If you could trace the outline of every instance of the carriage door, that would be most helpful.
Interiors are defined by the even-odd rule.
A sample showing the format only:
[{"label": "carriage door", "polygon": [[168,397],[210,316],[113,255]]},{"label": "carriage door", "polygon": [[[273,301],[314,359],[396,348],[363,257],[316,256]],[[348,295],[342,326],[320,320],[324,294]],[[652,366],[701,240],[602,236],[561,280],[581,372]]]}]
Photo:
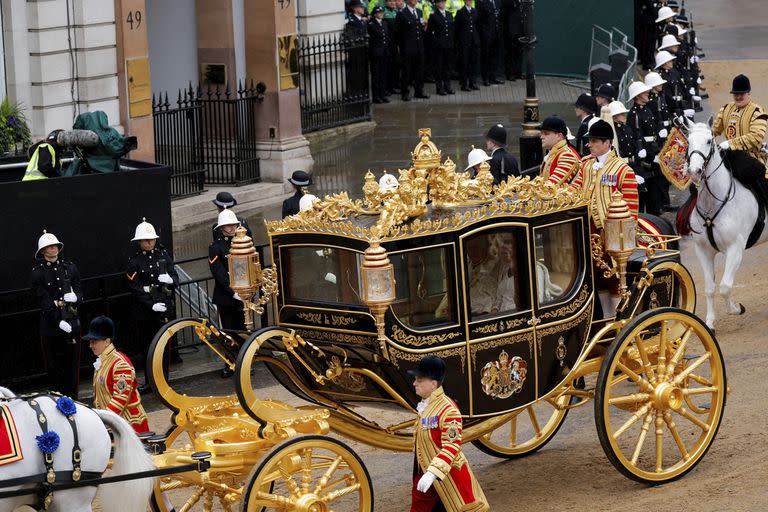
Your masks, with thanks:
[{"label": "carriage door", "polygon": [[535,348],[536,352],[538,397],[542,397],[562,382],[579,355],[588,335],[592,316],[593,292],[588,266],[591,259],[587,258],[588,242],[582,217],[535,227],[533,231],[534,261],[534,276]]},{"label": "carriage door", "polygon": [[463,256],[462,271],[464,286],[468,349],[467,376],[469,380],[470,400],[469,414],[473,416],[491,415],[511,410],[536,399],[536,366],[534,344],[532,267],[529,228],[526,224],[504,223],[472,231],[461,237],[460,252]]}]

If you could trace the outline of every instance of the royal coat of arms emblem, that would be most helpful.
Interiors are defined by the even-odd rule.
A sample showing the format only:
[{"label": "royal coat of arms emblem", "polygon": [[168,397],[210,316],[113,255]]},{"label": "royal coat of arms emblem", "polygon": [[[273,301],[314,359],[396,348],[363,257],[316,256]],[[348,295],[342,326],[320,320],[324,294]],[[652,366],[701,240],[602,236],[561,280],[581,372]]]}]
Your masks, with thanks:
[{"label": "royal coat of arms emblem", "polygon": [[501,351],[498,361],[491,361],[484,366],[481,371],[481,382],[484,392],[491,397],[503,399],[508,397],[515,393],[520,392],[526,379],[527,373],[527,364],[521,357],[517,356],[510,358],[506,351]]},{"label": "royal coat of arms emblem", "polygon": [[669,135],[659,155],[659,163],[664,176],[676,187],[681,190],[685,190],[690,184],[690,179],[686,173],[688,141],[684,134],[679,129],[674,128]]}]

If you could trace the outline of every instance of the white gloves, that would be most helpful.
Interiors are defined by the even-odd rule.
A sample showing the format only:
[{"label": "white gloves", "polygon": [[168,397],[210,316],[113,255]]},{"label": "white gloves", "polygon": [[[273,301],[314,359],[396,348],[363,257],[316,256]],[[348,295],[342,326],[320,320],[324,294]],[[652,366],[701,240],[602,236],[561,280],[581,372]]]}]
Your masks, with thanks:
[{"label": "white gloves", "polygon": [[689,90],[689,92],[691,95],[695,95],[696,91],[695,92],[695,88],[691,87]]},{"label": "white gloves", "polygon": [[333,284],[337,284],[337,279],[334,273],[329,272],[325,275],[324,280]]},{"label": "white gloves", "polygon": [[689,60],[690,63],[693,64],[696,62],[696,58],[695,56],[691,56]]},{"label": "white gloves", "polygon": [[653,160],[653,162],[659,164],[657,163],[661,163],[660,162],[658,155],[656,155]]},{"label": "white gloves", "polygon": [[638,174],[635,175],[635,176],[637,184],[640,185],[644,184],[645,183],[645,179],[641,176]]},{"label": "white gloves", "polygon": [[158,280],[160,283],[167,284],[173,284],[173,280],[169,274],[165,273],[158,275]]},{"label": "white gloves", "polygon": [[72,332],[72,326],[67,322],[63,320],[59,322],[59,328],[66,333],[69,334]]},{"label": "white gloves", "polygon": [[167,311],[167,306],[163,303],[156,303],[152,305],[152,310],[155,312],[163,313]]},{"label": "white gloves", "polygon": [[73,303],[77,302],[77,297],[75,293],[70,291],[71,292],[66,293],[62,296],[64,301],[69,303]]},{"label": "white gloves", "polygon": [[694,56],[695,61],[697,64],[700,60],[700,57],[698,56]]},{"label": "white gloves", "polygon": [[695,114],[695,110],[691,109],[685,109],[683,112],[685,116],[685,117],[692,118],[693,118]]},{"label": "white gloves", "polygon": [[694,101],[699,102],[703,99],[701,97],[697,95],[693,95],[692,98]]},{"label": "white gloves", "polygon": [[423,493],[426,493],[435,481],[436,477],[432,472],[426,471],[417,484],[417,490]]},{"label": "white gloves", "polygon": [[665,129],[661,129],[658,133],[660,138],[665,138],[668,136],[668,132],[667,129],[663,128]]},{"label": "white gloves", "polygon": [[647,154],[647,153],[646,149],[642,149],[638,151],[637,156],[640,158],[646,158]]},{"label": "white gloves", "polygon": [[700,85],[702,83],[702,79],[700,77],[696,79],[697,83],[698,84]]},{"label": "white gloves", "polygon": [[233,295],[233,298],[238,301],[241,301],[242,303],[242,299],[236,291]]},{"label": "white gloves", "polygon": [[730,149],[730,145],[728,141],[725,141],[719,144],[719,148],[722,150],[726,150]]}]

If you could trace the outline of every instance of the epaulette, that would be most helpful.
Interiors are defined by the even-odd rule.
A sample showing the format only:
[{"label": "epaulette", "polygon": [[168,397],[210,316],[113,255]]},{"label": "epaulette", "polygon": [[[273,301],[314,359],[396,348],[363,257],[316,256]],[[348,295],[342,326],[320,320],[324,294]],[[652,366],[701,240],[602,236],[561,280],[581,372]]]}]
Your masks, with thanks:
[{"label": "epaulette", "polygon": [[585,156],[580,158],[580,162],[585,162],[590,159],[594,158],[590,153],[589,155],[585,155]]}]

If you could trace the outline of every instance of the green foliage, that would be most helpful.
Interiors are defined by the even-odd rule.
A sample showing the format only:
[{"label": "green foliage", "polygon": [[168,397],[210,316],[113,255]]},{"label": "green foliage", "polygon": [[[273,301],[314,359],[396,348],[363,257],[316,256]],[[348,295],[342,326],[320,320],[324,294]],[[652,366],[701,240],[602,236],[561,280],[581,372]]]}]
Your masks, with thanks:
[{"label": "green foliage", "polygon": [[31,145],[31,133],[22,107],[19,103],[13,104],[6,96],[0,104],[0,153],[18,150],[23,152]]}]

